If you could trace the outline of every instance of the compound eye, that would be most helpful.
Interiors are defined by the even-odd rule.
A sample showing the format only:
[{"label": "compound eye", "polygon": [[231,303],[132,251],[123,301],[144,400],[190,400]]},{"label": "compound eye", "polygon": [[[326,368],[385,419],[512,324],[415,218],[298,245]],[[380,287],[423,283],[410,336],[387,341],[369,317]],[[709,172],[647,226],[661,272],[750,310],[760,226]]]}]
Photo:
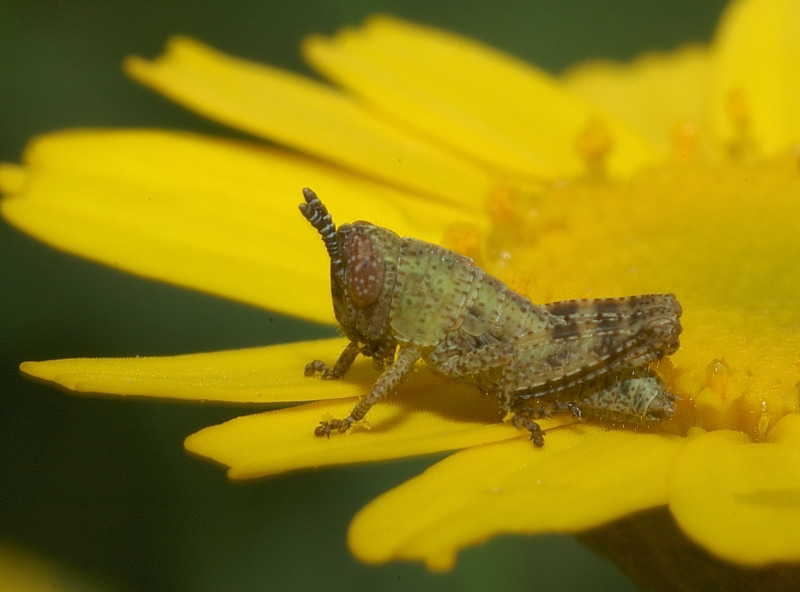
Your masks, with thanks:
[{"label": "compound eye", "polygon": [[347,241],[346,256],[346,272],[348,296],[353,304],[358,308],[363,308],[375,302],[381,294],[383,284],[385,263],[379,247],[369,236],[355,232]]}]

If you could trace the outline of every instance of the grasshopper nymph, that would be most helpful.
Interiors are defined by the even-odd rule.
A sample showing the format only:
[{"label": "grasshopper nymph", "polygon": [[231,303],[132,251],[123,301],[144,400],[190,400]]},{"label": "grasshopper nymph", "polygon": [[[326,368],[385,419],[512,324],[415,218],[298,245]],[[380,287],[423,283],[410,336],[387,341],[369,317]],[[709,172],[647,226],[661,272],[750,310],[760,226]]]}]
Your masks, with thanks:
[{"label": "grasshopper nymph", "polygon": [[618,298],[573,300],[536,305],[481,270],[471,259],[437,245],[398,235],[387,229],[362,221],[335,226],[325,206],[311,189],[305,188],[301,212],[322,237],[331,261],[331,288],[335,315],[344,334],[350,341],[332,368],[317,359],[305,367],[307,377],[320,372],[324,379],[342,378],[358,354],[373,358],[383,370],[370,392],[362,398],[346,418],[322,421],[315,431],[318,436],[329,436],[332,431],[344,432],[355,422],[361,420],[375,403],[391,392],[420,358],[439,374],[474,381],[481,390],[496,397],[502,414],[511,413],[513,425],[529,430],[535,446],[543,446],[543,434],[535,419],[557,412],[569,412],[578,417],[595,416],[606,419],[638,422],[668,419],[674,411],[673,398],[648,364],[677,351],[679,344],[681,306],[673,294],[649,294]]}]

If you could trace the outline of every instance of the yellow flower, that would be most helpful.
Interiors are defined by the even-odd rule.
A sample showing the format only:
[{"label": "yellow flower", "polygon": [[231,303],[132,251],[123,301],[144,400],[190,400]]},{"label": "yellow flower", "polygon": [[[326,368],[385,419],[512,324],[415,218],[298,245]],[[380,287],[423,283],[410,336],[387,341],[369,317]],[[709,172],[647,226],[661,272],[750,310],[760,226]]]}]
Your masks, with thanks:
[{"label": "yellow flower", "polygon": [[656,369],[679,399],[677,415],[661,431],[647,433],[555,419],[541,422],[548,431],[545,448],[535,450],[523,433],[499,421],[492,403],[473,388],[420,369],[368,414],[369,424],[328,440],[312,436],[319,419],[344,416],[378,376],[369,363],[357,363],[343,381],[323,382],[302,376],[303,364],[315,358],[333,362],[346,343],[341,339],[163,358],[57,360],[22,364],[23,373],[82,392],[258,403],[314,401],[298,406],[238,418],[187,437],[186,449],[228,466],[231,478],[251,478],[304,468],[459,450],[419,476],[374,500],[355,517],[349,533],[350,548],[362,561],[421,560],[434,570],[451,568],[459,549],[502,533],[582,532],[649,509],[666,508],[687,538],[721,560],[751,567],[800,562],[800,303],[800,169],[798,147],[800,140],[800,9],[794,0],[741,0],[729,6],[712,45],[641,57],[631,65],[588,63],[558,78],[473,41],[383,16],[329,39],[310,37],[303,47],[307,60],[339,87],[225,56],[186,38],[172,39],[165,55],[152,62],[133,57],[125,65],[131,76],[199,112],[294,150],[166,131],[69,131],[37,138],[27,150],[24,164],[0,167],[3,215],[9,222],[53,246],[130,271],[320,322],[332,322],[326,253],[296,209],[302,185],[317,189],[338,222],[361,219],[468,253],[485,269],[536,301],[675,291],[684,307],[682,349]]}]

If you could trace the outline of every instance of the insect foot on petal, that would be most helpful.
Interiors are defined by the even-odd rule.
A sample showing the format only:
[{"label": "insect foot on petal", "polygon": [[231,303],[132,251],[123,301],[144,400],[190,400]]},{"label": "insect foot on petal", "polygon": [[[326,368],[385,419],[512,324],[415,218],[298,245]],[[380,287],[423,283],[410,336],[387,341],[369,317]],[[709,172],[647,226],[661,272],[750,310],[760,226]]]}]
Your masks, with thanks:
[{"label": "insect foot on petal", "polygon": [[337,419],[321,421],[319,426],[316,427],[314,432],[316,436],[320,437],[324,436],[330,438],[331,431],[346,432],[354,421],[353,417],[349,417],[342,420]]},{"label": "insect foot on petal", "polygon": [[512,419],[512,423],[515,427],[529,431],[531,435],[530,438],[536,447],[542,447],[544,444],[544,436],[543,432],[538,424],[530,418],[515,414]]},{"label": "insect foot on petal", "polygon": [[312,360],[314,361],[307,363],[304,369],[304,375],[307,377],[311,377],[319,373],[323,375],[330,373],[330,369],[328,365],[324,362],[320,360]]}]

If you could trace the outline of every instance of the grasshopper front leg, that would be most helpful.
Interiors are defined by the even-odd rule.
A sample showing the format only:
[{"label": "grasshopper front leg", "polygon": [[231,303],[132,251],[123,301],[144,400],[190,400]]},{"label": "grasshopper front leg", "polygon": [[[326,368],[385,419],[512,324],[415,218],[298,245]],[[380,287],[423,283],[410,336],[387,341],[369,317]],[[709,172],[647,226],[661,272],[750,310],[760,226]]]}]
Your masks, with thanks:
[{"label": "grasshopper front leg", "polygon": [[342,352],[333,367],[332,369],[324,362],[320,360],[314,360],[306,365],[304,371],[305,376],[310,377],[321,372],[321,378],[325,380],[336,379],[341,378],[351,366],[359,352],[358,344],[354,342],[350,342]]},{"label": "grasshopper front leg", "polygon": [[[379,377],[369,394],[361,399],[346,418],[342,419],[324,420],[315,429],[315,435],[329,437],[332,431],[346,432],[353,423],[362,419],[373,405],[393,391],[402,379],[411,369],[416,360],[420,358],[420,353],[417,347],[401,347],[394,362]],[[347,348],[340,358],[341,361],[347,351]]]}]

